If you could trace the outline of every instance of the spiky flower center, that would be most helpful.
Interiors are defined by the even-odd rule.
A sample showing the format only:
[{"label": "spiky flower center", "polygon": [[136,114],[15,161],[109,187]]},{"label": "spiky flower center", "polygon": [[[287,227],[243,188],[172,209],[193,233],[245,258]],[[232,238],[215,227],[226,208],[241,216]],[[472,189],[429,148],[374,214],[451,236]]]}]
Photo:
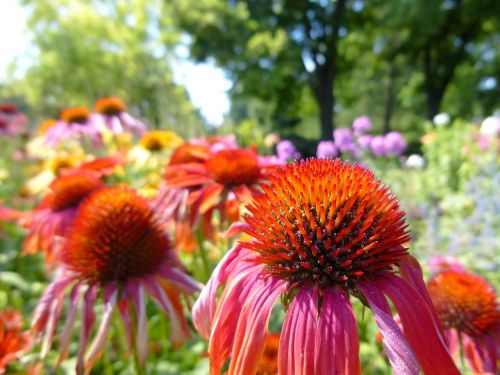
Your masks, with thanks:
[{"label": "spiky flower center", "polygon": [[103,185],[102,181],[93,173],[84,171],[80,171],[69,175],[59,177],[50,185],[51,192],[49,196],[50,208],[55,212],[70,208],[76,207],[92,192]]},{"label": "spiky flower center", "polygon": [[476,275],[464,272],[450,271],[443,271],[432,278],[428,283],[428,289],[436,310],[444,328],[454,328],[471,336],[478,336],[488,331],[489,328],[500,323],[500,310],[496,300],[496,294],[493,288],[482,278]]},{"label": "spiky flower center", "polygon": [[90,116],[90,112],[87,108],[82,106],[83,107],[76,107],[68,108],[62,111],[61,116],[60,116],[62,120],[68,123],[74,123],[85,124],[87,120],[88,120]]},{"label": "spiky flower center", "polygon": [[117,115],[122,112],[125,112],[127,108],[125,104],[121,99],[114,97],[104,97],[96,100],[95,107],[96,111],[102,114],[109,115]]},{"label": "spiky flower center", "polygon": [[244,217],[250,228],[246,232],[253,238],[247,246],[258,253],[257,262],[267,264],[267,271],[288,281],[290,291],[306,283],[313,283],[322,289],[334,285],[340,285],[348,291],[352,290],[354,280],[364,275],[390,269],[407,251],[402,245],[409,239],[404,220],[404,213],[388,189],[367,170],[360,166],[329,159],[313,159],[282,167],[270,179],[270,184],[262,186],[263,192],[256,196],[253,204],[247,207],[250,213]]},{"label": "spiky flower center", "polygon": [[154,213],[147,200],[130,189],[122,187],[108,187],[97,190],[81,205],[70,234],[67,245],[63,251],[63,259],[68,268],[79,274],[80,278],[89,282],[103,284],[113,281],[124,282],[133,277],[141,276],[152,273],[164,260],[170,248],[169,240],[164,230],[158,222]]},{"label": "spiky flower center", "polygon": [[250,150],[242,149],[229,149],[219,151],[210,156],[205,165],[213,179],[219,183],[226,186],[248,185],[255,184],[261,176],[261,172],[258,163],[258,159],[256,153]]}]

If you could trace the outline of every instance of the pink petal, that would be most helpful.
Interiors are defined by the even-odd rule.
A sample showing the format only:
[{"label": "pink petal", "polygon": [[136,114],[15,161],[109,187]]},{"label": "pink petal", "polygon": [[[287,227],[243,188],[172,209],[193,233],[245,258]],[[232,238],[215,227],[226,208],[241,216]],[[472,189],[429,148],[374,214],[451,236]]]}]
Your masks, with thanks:
[{"label": "pink petal", "polygon": [[89,341],[92,330],[95,320],[94,306],[96,301],[97,293],[97,287],[94,285],[89,287],[84,296],[82,310],[82,319],[80,337],[80,341],[78,349],[77,358],[77,374],[84,374],[84,355],[87,345]]},{"label": "pink petal", "polygon": [[219,234],[223,238],[231,238],[244,232],[244,229],[250,229],[248,224],[244,222],[235,222],[231,224],[227,230]]},{"label": "pink petal", "polygon": [[259,282],[259,278],[262,277],[261,272],[250,270],[251,271],[241,272],[228,280],[225,287],[219,302],[214,316],[214,320],[210,337],[208,353],[209,354],[212,373],[219,373],[220,369],[229,356],[233,343],[238,323],[242,311],[242,307],[252,293],[255,285]]},{"label": "pink petal", "polygon": [[402,279],[390,273],[383,273],[377,278],[372,278],[371,281],[374,285],[388,295],[394,304],[397,310],[402,323],[405,335],[410,343],[425,374],[430,375],[435,375],[460,374],[452,359],[447,349],[443,339],[433,320],[432,314],[426,302],[419,293],[409,285]]},{"label": "pink petal", "polygon": [[230,250],[225,255],[214,270],[208,282],[202,290],[199,297],[195,303],[192,310],[193,323],[198,332],[206,339],[210,337],[212,322],[214,317],[216,306],[216,297],[219,287],[225,282],[230,273],[234,271],[240,261],[247,251],[239,244]]},{"label": "pink petal", "polygon": [[110,327],[117,298],[118,290],[117,286],[114,284],[110,284],[105,287],[104,294],[104,310],[101,322],[96,335],[87,355],[85,363],[85,368],[89,370],[101,355],[105,345],[108,332]]},{"label": "pink petal", "polygon": [[171,283],[181,288],[184,292],[191,293],[201,291],[204,285],[198,282],[182,271],[167,264],[161,266],[158,271],[158,275],[163,278],[167,280]]},{"label": "pink petal", "polygon": [[275,278],[270,277],[260,280],[253,285],[252,291],[244,305],[237,325],[228,375],[254,375],[257,369],[259,361],[264,349],[270,313],[278,296],[285,290],[285,284],[282,280]]},{"label": "pink petal", "polygon": [[[315,340],[315,374],[360,374],[359,343],[356,319],[348,296],[342,290],[334,288],[326,291],[323,297]],[[311,374],[311,372],[306,372],[303,374]]]},{"label": "pink petal", "polygon": [[68,350],[72,335],[75,321],[76,315],[81,298],[81,283],[77,283],[71,290],[70,299],[70,304],[67,315],[66,321],[62,332],[60,337],[59,350],[60,353],[57,365],[58,366],[65,360],[68,354]]},{"label": "pink petal", "polygon": [[437,328],[442,336],[445,336],[439,319],[435,311],[434,306],[431,299],[426,287],[425,283],[423,279],[423,274],[420,266],[417,260],[413,257],[408,255],[402,258],[399,263],[401,277],[417,291],[426,303],[429,308],[432,317],[434,321]]},{"label": "pink petal", "polygon": [[167,295],[162,288],[158,283],[153,277],[145,277],[143,284],[146,290],[151,296],[156,303],[160,306],[169,317],[171,321],[171,340],[174,345],[177,345],[183,342],[187,337],[182,328],[184,325],[180,319],[183,319],[177,313],[172,303]]},{"label": "pink petal", "polygon": [[390,308],[382,292],[377,289],[372,287],[369,283],[357,283],[360,289],[374,314],[375,319],[381,331],[383,341],[386,352],[393,369],[395,375],[400,375],[413,374],[418,375],[420,367],[413,351],[400,329],[392,317]]},{"label": "pink petal", "polygon": [[[314,374],[315,360],[315,349],[318,330],[318,291],[314,288],[307,287],[302,288],[295,297],[288,311],[283,326],[279,346],[278,361],[279,375],[299,375]],[[328,353],[329,358],[332,353]]]},{"label": "pink petal", "polygon": [[498,374],[497,363],[499,359],[496,352],[496,348],[497,344],[494,338],[486,334],[476,338],[471,338],[464,334],[463,336],[464,354],[470,367],[472,370],[473,374],[490,375]]},{"label": "pink petal", "polygon": [[148,336],[147,325],[146,302],[144,292],[144,287],[139,283],[134,283],[130,285],[130,293],[134,302],[136,309],[137,322],[136,335],[136,345],[139,357],[140,362],[143,363],[147,357],[148,351]]}]

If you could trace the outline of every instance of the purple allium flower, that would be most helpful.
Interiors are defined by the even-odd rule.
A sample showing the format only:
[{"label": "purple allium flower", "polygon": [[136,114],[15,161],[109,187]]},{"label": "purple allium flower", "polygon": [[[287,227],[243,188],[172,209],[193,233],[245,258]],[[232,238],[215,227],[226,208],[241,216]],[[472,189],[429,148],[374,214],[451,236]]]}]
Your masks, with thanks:
[{"label": "purple allium flower", "polygon": [[294,159],[294,160],[302,158],[301,157],[301,155],[292,141],[288,140],[283,140],[277,144],[276,149],[279,160],[283,161],[287,161],[290,159]]},{"label": "purple allium flower", "polygon": [[362,150],[369,150],[373,137],[372,135],[363,135],[359,137],[358,136],[357,141],[358,143]]},{"label": "purple allium flower", "polygon": [[400,132],[393,131],[386,134],[384,138],[385,146],[385,156],[401,156],[404,152],[407,146],[407,144],[404,138]]},{"label": "purple allium flower", "polygon": [[335,145],[340,152],[350,152],[352,148],[354,142],[353,141],[353,135],[351,130],[347,128],[340,128],[335,130],[334,130],[333,134],[334,142]]},{"label": "purple allium flower", "polygon": [[338,155],[338,151],[336,147],[334,142],[332,141],[325,140],[318,143],[317,150],[317,157],[319,158],[323,158],[334,157]]},{"label": "purple allium flower", "polygon": [[371,150],[373,155],[377,157],[379,156],[383,156],[385,153],[385,141],[384,136],[378,135],[372,138],[370,145]]},{"label": "purple allium flower", "polygon": [[356,136],[360,136],[372,130],[372,124],[370,119],[368,116],[364,115],[364,116],[357,117],[352,123],[352,127]]}]

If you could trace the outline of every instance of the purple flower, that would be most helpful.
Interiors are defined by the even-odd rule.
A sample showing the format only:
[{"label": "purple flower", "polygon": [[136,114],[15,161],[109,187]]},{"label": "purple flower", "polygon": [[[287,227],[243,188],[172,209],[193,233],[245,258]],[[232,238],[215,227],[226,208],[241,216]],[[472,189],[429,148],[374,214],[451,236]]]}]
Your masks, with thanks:
[{"label": "purple flower", "polygon": [[341,128],[334,130],[333,134],[334,142],[335,145],[340,152],[349,152],[352,150],[353,146],[353,135],[351,130],[347,128]]},{"label": "purple flower", "polygon": [[338,151],[333,141],[322,141],[318,143],[317,150],[317,157],[319,158],[323,158],[334,157],[338,155]]},{"label": "purple flower", "polygon": [[364,115],[364,116],[357,117],[352,123],[352,127],[356,136],[360,136],[372,130],[372,124],[370,119],[368,116]]},{"label": "purple flower", "polygon": [[358,143],[362,150],[370,150],[370,147],[373,137],[372,135],[363,135],[359,137],[358,136],[357,141]]},{"label": "purple flower", "polygon": [[386,134],[384,138],[385,148],[385,156],[401,156],[404,152],[407,146],[407,144],[404,138],[401,133],[393,131]]},{"label": "purple flower", "polygon": [[379,135],[373,137],[370,144],[370,147],[373,155],[377,157],[379,156],[383,156],[385,153],[385,140],[384,136]]},{"label": "purple flower", "polygon": [[298,151],[294,144],[289,140],[283,140],[277,144],[276,149],[279,160],[285,162],[289,160],[290,159],[295,159],[293,160],[300,159],[302,155]]}]

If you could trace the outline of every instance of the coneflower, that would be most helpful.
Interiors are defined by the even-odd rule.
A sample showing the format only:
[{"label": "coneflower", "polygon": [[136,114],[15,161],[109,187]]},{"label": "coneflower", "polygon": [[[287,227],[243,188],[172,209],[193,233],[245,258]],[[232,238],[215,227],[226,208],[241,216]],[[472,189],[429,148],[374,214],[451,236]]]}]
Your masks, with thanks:
[{"label": "coneflower", "polygon": [[57,247],[66,235],[75,217],[79,205],[91,192],[104,185],[98,174],[98,172],[81,170],[79,171],[74,171],[70,174],[58,177],[51,183],[49,192],[31,214],[27,224],[29,231],[23,245],[23,250],[25,254],[32,254],[38,252],[44,252],[47,262],[53,264],[58,261],[58,252]]},{"label": "coneflower", "polygon": [[266,179],[268,173],[272,166],[264,166],[260,162],[257,152],[251,149],[233,148],[218,151],[209,154],[204,161],[167,165],[165,176],[167,184],[174,188],[185,188],[190,190],[189,197],[189,203],[194,222],[197,218],[202,217],[205,225],[205,232],[208,237],[212,237],[213,228],[211,224],[211,217],[215,209],[219,211],[222,219],[231,222],[239,219],[240,215],[239,205],[251,201],[252,194],[258,190],[258,184]]},{"label": "coneflower", "polygon": [[[256,194],[245,218],[244,231],[252,238],[229,251],[217,267],[193,308],[193,320],[198,331],[209,340],[209,353],[212,374],[219,374],[222,366],[230,357],[229,374],[254,375],[265,346],[269,316],[279,295],[287,310],[280,337],[278,353],[278,374],[293,375],[360,374],[359,345],[356,320],[349,296],[361,299],[371,310],[380,328],[388,357],[396,374],[418,374],[421,368],[426,374],[459,374],[442,338],[440,329],[418,265],[403,246],[409,239],[403,212],[389,189],[363,167],[329,159],[312,159],[279,168],[270,178],[270,183],[261,185],[262,192]],[[403,331],[395,324],[386,296],[391,300],[398,312],[403,326]],[[217,302],[217,292],[223,283],[224,289]]]},{"label": "coneflower", "polygon": [[462,343],[463,354],[474,374],[497,374],[497,363],[500,357],[500,307],[497,302],[498,298],[492,286],[480,276],[462,271],[450,270],[438,273],[429,280],[427,286],[439,318],[443,326],[448,345],[455,357],[459,356],[460,343]]},{"label": "coneflower", "polygon": [[[121,187],[105,187],[96,191],[83,202],[62,250],[63,268],[45,292],[36,309],[32,324],[33,330],[43,336],[42,357],[46,355],[56,334],[58,322],[62,314],[65,291],[69,289],[69,303],[66,322],[59,338],[60,361],[66,357],[73,330],[77,309],[81,310],[82,322],[77,360],[77,372],[89,371],[103,351],[114,310],[118,309],[128,335],[131,348],[136,353],[140,364],[146,359],[148,347],[146,305],[146,295],[150,296],[171,319],[172,341],[177,344],[189,335],[187,324],[182,308],[181,299],[199,289],[199,284],[185,274],[166,232],[166,227],[159,222],[150,202],[129,188]],[[94,341],[87,350],[96,317],[93,309],[99,295],[103,297],[104,311]]]},{"label": "coneflower", "polygon": [[14,136],[18,134],[24,130],[24,126],[27,124],[28,120],[24,114],[20,113],[16,105],[12,103],[0,103],[0,136]]},{"label": "coneflower", "polygon": [[19,312],[11,309],[0,311],[0,374],[6,373],[6,366],[17,359],[31,347],[32,340],[29,332],[22,332],[22,317]]},{"label": "coneflower", "polygon": [[127,107],[123,101],[116,97],[104,97],[97,100],[95,104],[95,109],[97,113],[95,116],[95,120],[100,122],[114,134],[120,134],[124,132],[131,132],[139,135],[143,135],[147,129],[146,125],[131,115],[127,111]]},{"label": "coneflower", "polygon": [[80,106],[78,107],[71,107],[63,110],[60,115],[60,119],[56,124],[49,127],[45,133],[45,139],[48,145],[53,146],[58,146],[64,139],[79,139],[83,136],[88,137],[91,141],[93,146],[98,147],[103,145],[101,131],[99,128],[99,124],[92,120],[90,112],[87,107]]}]

